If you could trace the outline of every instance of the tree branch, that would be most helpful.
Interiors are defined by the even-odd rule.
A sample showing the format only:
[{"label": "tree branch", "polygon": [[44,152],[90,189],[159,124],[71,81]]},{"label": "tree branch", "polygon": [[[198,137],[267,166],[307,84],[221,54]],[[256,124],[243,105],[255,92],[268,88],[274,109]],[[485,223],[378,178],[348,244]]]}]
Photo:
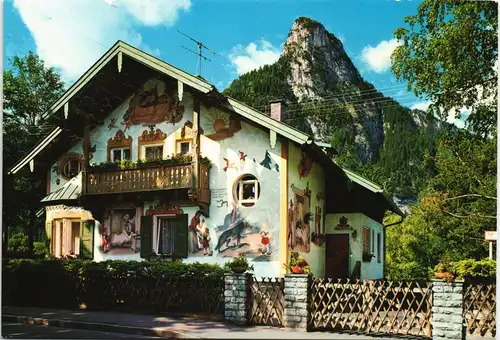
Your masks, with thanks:
[{"label": "tree branch", "polygon": [[467,197],[475,197],[488,199],[497,200],[497,198],[495,197],[483,195],[477,194],[464,194],[466,195],[462,195],[454,197],[448,198],[441,200],[441,203],[448,201],[459,199]]},{"label": "tree branch", "polygon": [[464,218],[475,217],[487,219],[494,219],[498,218],[496,216],[486,215],[475,214],[465,215],[461,215],[455,214],[443,209],[441,209],[443,212],[453,217],[462,219]]}]

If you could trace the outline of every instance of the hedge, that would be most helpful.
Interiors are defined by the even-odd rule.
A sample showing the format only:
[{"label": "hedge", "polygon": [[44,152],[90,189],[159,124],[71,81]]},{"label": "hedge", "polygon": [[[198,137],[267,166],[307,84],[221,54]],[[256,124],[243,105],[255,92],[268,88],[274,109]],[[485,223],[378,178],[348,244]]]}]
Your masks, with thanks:
[{"label": "hedge", "polygon": [[113,261],[95,262],[71,259],[73,260],[14,260],[4,261],[3,270],[3,285],[2,296],[5,305],[27,306],[53,308],[76,308],[84,303],[89,309],[124,310],[138,312],[170,312],[210,314],[223,314],[224,271],[220,266],[196,263],[190,264],[178,262],[150,261]]}]

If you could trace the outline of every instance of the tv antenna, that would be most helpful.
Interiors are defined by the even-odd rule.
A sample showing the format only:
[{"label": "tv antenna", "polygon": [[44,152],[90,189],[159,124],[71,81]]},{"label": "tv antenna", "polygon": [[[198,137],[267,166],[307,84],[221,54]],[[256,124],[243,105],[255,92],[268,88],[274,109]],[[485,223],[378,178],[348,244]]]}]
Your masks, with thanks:
[{"label": "tv antenna", "polygon": [[213,61],[212,60],[203,55],[203,49],[205,49],[215,55],[217,54],[201,42],[178,30],[177,30],[179,33],[185,36],[197,44],[198,49],[198,53],[186,47],[181,45],[183,48],[198,56],[197,71],[198,74],[201,75],[201,63],[202,59],[209,61]]}]

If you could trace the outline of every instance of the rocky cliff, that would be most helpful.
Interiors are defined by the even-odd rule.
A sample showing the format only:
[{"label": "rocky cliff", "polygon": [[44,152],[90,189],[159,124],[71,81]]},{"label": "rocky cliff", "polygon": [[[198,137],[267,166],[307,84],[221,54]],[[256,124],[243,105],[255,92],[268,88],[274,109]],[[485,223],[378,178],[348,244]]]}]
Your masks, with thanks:
[{"label": "rocky cliff", "polygon": [[[312,133],[317,141],[331,143],[341,154],[336,161],[357,171],[362,171],[357,164],[379,165],[388,179],[379,179],[391,184],[393,193],[408,192],[416,193],[413,182],[414,174],[408,164],[418,164],[422,154],[427,152],[418,146],[423,145],[429,149],[426,132],[421,132],[434,122],[423,112],[404,108],[395,101],[386,97],[371,84],[364,80],[345,51],[341,41],[325,29],[322,24],[309,18],[301,17],[294,22],[289,33],[281,56],[277,62],[245,74],[234,80],[224,93],[263,111],[270,100],[283,99],[287,102],[287,123],[308,133]],[[393,175],[396,169],[399,174],[396,179]]]}]

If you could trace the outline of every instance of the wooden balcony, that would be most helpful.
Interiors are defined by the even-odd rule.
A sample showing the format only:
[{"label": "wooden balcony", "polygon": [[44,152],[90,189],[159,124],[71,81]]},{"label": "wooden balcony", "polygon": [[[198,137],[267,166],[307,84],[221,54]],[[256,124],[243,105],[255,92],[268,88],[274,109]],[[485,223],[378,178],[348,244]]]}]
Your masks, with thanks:
[{"label": "wooden balcony", "polygon": [[[84,194],[89,195],[138,192],[189,188],[193,188],[193,169],[191,164],[178,164],[176,165],[161,165],[138,169],[108,170],[90,171],[86,173]],[[208,178],[206,179],[200,178],[201,183],[208,182]],[[207,173],[202,173],[200,177]]]}]

